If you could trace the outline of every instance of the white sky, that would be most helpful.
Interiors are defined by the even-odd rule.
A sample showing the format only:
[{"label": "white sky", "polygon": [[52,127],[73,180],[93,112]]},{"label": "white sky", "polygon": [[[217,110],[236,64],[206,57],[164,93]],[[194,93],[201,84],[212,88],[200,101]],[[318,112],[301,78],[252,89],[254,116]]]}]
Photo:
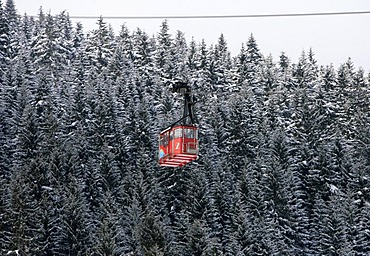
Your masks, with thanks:
[{"label": "white sky", "polygon": [[[246,42],[252,32],[262,53],[266,55],[271,53],[275,61],[278,61],[280,54],[284,51],[291,61],[296,63],[303,50],[307,52],[311,46],[319,65],[327,65],[331,63],[337,68],[350,57],[356,67],[362,66],[366,72],[370,72],[370,14],[355,15],[323,16],[258,18],[206,19],[168,19],[170,30],[173,36],[177,30],[184,31],[188,44],[193,36],[197,43],[204,39],[207,45],[216,44],[219,36],[223,33],[233,56],[239,53],[242,43]],[[176,0],[14,0],[17,9],[20,14],[36,15],[41,5],[45,13],[57,14],[65,10],[72,16],[161,16],[192,15],[231,15],[260,14],[328,12],[370,11],[370,0],[184,0],[180,1]],[[117,34],[123,22],[132,31],[139,27],[150,35],[156,34],[159,30],[162,19],[126,20],[106,20],[112,26]],[[96,28],[96,20],[73,20],[74,22],[81,21],[86,31]]]}]

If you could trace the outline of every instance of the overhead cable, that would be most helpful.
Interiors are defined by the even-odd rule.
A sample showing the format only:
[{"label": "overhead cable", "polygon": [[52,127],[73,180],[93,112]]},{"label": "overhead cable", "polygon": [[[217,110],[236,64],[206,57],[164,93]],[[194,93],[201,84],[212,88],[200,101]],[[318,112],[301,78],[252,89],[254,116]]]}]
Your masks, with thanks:
[{"label": "overhead cable", "polygon": [[128,19],[222,19],[227,18],[225,19],[236,18],[262,18],[285,17],[293,17],[316,16],[323,16],[346,15],[355,15],[370,14],[370,11],[350,11],[346,12],[323,12],[301,13],[293,13],[271,14],[242,14],[240,15],[236,14],[230,15],[176,15],[170,16],[172,15],[148,16],[76,16],[74,15],[68,16],[72,19],[97,19],[101,18],[106,19],[121,19],[119,20]]}]

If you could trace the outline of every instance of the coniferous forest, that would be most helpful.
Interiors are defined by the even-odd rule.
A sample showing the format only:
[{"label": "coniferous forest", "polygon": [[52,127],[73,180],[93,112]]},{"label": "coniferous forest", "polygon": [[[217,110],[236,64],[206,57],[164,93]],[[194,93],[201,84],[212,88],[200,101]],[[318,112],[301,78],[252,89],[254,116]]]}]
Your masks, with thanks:
[{"label": "coniferous forest", "polygon": [[[303,52],[295,63],[284,53],[276,60],[260,51],[256,38],[249,34],[236,57],[231,55],[222,33],[214,46],[204,42],[186,41],[183,33],[170,34],[168,21],[163,21],[155,35],[149,35],[139,28],[131,32],[124,24],[117,33],[100,17],[95,30],[85,32],[81,24],[73,24],[66,11],[56,15],[47,14],[40,10],[38,17],[20,16],[13,0],[2,1],[0,11],[0,255],[190,255],[370,255],[370,74],[353,63],[350,58],[338,67],[318,65],[312,49]],[[158,133],[181,115],[182,99],[171,92],[170,81],[188,81],[198,101],[195,112],[200,132],[200,151],[198,160],[181,168],[164,168],[157,165]]]}]

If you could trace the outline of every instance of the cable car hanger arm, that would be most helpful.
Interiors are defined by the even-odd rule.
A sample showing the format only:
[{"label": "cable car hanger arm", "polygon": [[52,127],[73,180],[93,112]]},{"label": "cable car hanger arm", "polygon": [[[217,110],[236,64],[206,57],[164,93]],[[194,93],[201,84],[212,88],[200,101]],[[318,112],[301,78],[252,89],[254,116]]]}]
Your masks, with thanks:
[{"label": "cable car hanger arm", "polygon": [[193,102],[191,99],[191,89],[187,82],[177,81],[176,82],[172,84],[172,92],[176,93],[180,93],[184,95],[184,105],[183,114],[182,118],[177,121],[173,124],[170,126],[172,127],[178,123],[182,121],[183,121],[183,125],[189,125],[189,123],[187,123],[187,118],[191,119],[190,120],[190,125],[194,125],[195,123],[194,118],[193,107],[191,107],[195,104],[194,99],[195,99],[193,95]]}]

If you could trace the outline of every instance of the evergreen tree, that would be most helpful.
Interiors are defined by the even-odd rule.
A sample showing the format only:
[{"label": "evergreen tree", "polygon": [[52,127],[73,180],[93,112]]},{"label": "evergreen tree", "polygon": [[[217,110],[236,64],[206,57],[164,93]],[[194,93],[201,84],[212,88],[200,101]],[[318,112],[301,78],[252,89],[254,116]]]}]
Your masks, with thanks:
[{"label": "evergreen tree", "polygon": [[188,65],[186,65],[186,61],[188,53],[188,51],[186,41],[184,35],[181,31],[177,31],[176,38],[175,36],[173,48],[174,54],[171,61],[173,63],[174,67],[172,72],[174,72],[173,77],[180,79],[186,80],[189,76],[190,77],[188,69]]},{"label": "evergreen tree", "polygon": [[71,254],[71,255],[86,254],[92,253],[93,241],[93,235],[94,229],[93,216],[90,210],[89,210],[86,198],[83,194],[83,185],[81,177],[75,177],[70,181],[62,199],[64,207],[61,217],[61,229],[60,231],[62,238],[59,242],[59,246],[58,250],[60,255]]},{"label": "evergreen tree", "polygon": [[253,87],[257,86],[257,85],[259,81],[258,72],[259,72],[260,64],[262,61],[262,55],[259,49],[256,41],[253,35],[254,34],[251,34],[247,41],[246,46],[245,52],[244,63],[241,64],[245,66],[244,69],[245,78],[244,82],[247,86],[251,86]]},{"label": "evergreen tree", "polygon": [[109,61],[113,54],[113,49],[112,42],[114,42],[113,32],[107,25],[104,21],[102,17],[97,21],[98,28],[92,31],[91,36],[87,39],[89,39],[86,45],[85,53],[88,57],[91,64],[95,66],[98,70],[102,70],[104,68],[108,66]]},{"label": "evergreen tree", "polygon": [[232,79],[231,70],[231,58],[230,54],[225,37],[221,34],[218,40],[218,43],[213,47],[213,51],[210,52],[209,61],[209,78],[211,85],[211,91],[216,92],[218,96],[223,96],[222,94],[226,91],[230,91],[232,86],[231,77]]},{"label": "evergreen tree", "polygon": [[172,37],[169,33],[169,28],[168,21],[164,20],[161,25],[160,30],[157,36],[156,41],[156,45],[155,58],[156,66],[161,77],[165,80],[169,79],[170,80],[174,78],[174,72],[176,68],[172,62],[172,57],[175,53],[173,47],[173,41]]}]

